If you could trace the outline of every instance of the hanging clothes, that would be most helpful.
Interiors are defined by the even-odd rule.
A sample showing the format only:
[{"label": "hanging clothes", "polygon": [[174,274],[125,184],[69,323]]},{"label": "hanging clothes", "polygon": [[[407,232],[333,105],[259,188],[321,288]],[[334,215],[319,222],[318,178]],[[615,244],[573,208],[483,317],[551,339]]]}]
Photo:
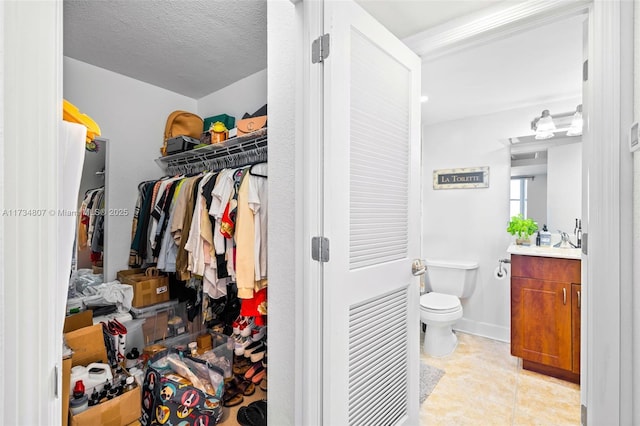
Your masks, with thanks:
[{"label": "hanging clothes", "polygon": [[[234,297],[238,296],[243,315],[255,316],[258,324],[264,323],[261,317],[267,313],[266,299],[267,275],[267,213],[268,209],[266,169],[266,163],[232,169],[224,169],[214,172],[204,172],[194,176],[169,176],[153,181],[142,182],[138,186],[138,197],[132,225],[132,237],[130,259],[130,266],[153,264],[161,271],[175,273],[178,280],[197,291],[197,300],[203,300],[203,307],[220,306],[220,301],[227,300],[228,288],[234,288]],[[211,318],[216,309],[207,313],[206,317]]]}]

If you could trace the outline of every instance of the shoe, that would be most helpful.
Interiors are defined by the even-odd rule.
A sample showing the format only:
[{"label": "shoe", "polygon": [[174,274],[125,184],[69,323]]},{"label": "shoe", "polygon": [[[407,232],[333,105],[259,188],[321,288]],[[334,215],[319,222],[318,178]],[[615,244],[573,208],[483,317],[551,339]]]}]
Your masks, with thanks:
[{"label": "shoe", "polygon": [[236,393],[240,393],[245,396],[249,396],[255,393],[255,389],[256,387],[254,383],[239,376],[235,375],[232,379],[225,383],[225,393],[229,392],[230,394]]},{"label": "shoe", "polygon": [[245,376],[244,374],[245,379],[250,379],[255,376],[255,374],[265,370],[261,363],[255,363],[246,371]]},{"label": "shoe", "polygon": [[240,335],[240,325],[243,320],[244,322],[244,318],[243,316],[239,316],[232,322],[233,334],[236,335]]},{"label": "shoe", "polygon": [[266,347],[267,346],[263,345],[261,347],[257,348],[253,351],[251,352],[250,357],[251,361],[255,363],[256,362],[258,362],[262,360],[266,354]]},{"label": "shoe", "polygon": [[267,403],[264,399],[260,401],[255,401],[244,407],[239,408],[236,418],[237,423],[242,426],[267,426]]},{"label": "shoe", "polygon": [[259,342],[253,342],[247,346],[245,347],[244,356],[248,358],[254,351],[262,347],[264,347],[264,343],[261,341],[257,341]]},{"label": "shoe", "polygon": [[267,387],[267,376],[265,376],[262,380],[259,385],[259,387],[261,390],[266,392],[268,390]]},{"label": "shoe", "polygon": [[255,384],[257,384],[261,382],[266,376],[266,368],[265,370],[264,368],[259,371],[256,372],[251,379],[251,381]]},{"label": "shoe", "polygon": [[258,341],[262,339],[266,336],[266,326],[255,326],[251,332],[251,338],[254,342]]},{"label": "shoe", "polygon": [[253,342],[249,339],[251,338],[243,337],[238,338],[240,339],[235,340],[234,347],[234,351],[235,355],[240,356],[244,355],[245,349],[248,346]]},{"label": "shoe", "polygon": [[255,321],[253,317],[246,317],[246,320],[243,324],[242,321],[239,325],[240,333],[241,336],[246,337],[251,337],[252,333],[252,331],[255,327]]},{"label": "shoe", "polygon": [[252,365],[249,359],[244,357],[245,356],[236,356],[234,361],[232,370],[234,375],[243,375]]}]

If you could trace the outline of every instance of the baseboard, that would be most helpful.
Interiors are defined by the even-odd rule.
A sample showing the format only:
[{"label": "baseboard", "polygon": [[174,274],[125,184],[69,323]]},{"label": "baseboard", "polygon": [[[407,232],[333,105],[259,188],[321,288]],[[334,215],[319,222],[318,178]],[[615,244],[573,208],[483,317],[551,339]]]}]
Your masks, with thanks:
[{"label": "baseboard", "polygon": [[510,329],[507,327],[503,327],[492,324],[474,321],[463,318],[454,323],[453,329],[459,331],[470,334],[488,338],[508,343],[510,342]]}]

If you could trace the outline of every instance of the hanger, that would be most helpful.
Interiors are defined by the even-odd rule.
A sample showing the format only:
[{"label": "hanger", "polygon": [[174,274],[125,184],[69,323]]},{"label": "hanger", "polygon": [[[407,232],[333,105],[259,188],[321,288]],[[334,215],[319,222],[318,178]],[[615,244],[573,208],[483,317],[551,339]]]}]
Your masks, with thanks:
[{"label": "hanger", "polygon": [[259,164],[266,164],[266,162],[262,161],[254,163],[253,163],[249,169],[249,174],[253,175],[254,176],[265,178],[269,178],[267,177],[269,176],[261,174],[253,172],[254,167]]}]

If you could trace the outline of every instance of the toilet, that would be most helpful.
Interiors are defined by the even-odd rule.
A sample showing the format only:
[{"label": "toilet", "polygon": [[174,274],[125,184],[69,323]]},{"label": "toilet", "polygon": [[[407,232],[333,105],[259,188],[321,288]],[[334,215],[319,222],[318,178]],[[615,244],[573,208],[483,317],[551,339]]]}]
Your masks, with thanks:
[{"label": "toilet", "polygon": [[463,316],[463,310],[460,299],[469,297],[475,289],[478,264],[476,262],[462,261],[432,260],[426,259],[425,293],[420,298],[420,314],[421,322],[426,325],[423,349],[426,354],[437,357],[441,357],[451,354],[457,346],[457,338],[452,329],[453,324]]}]

